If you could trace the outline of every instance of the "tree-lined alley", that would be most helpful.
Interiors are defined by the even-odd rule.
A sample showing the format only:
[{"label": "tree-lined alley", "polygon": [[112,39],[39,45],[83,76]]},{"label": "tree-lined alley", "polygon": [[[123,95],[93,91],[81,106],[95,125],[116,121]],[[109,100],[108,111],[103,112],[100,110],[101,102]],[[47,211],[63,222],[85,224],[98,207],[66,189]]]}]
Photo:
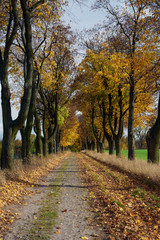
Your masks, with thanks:
[{"label": "tree-lined alley", "polygon": [[[115,149],[118,157],[121,153],[121,143],[124,128],[128,128],[128,158],[132,161],[135,157],[135,146],[134,129],[148,125],[147,141],[148,155],[148,161],[158,163],[159,159],[158,152],[160,141],[159,107],[157,103],[159,96],[159,6],[158,0],[127,0],[124,4],[117,7],[105,0],[93,1],[92,8],[106,11],[106,23],[98,30],[91,30],[93,37],[86,32],[86,39],[83,39],[83,47],[87,51],[79,66],[75,65],[76,47],[79,35],[76,42],[76,35],[61,20],[65,7],[66,2],[60,1],[40,0],[34,1],[2,0],[0,7],[0,76],[2,92],[3,138],[2,142],[1,167],[13,169],[14,145],[17,133],[21,130],[22,142],[22,153],[23,163],[29,162],[31,152],[31,133],[33,129],[36,135],[35,146],[37,155],[40,156],[59,151],[69,147],[73,150],[90,149],[96,149],[102,152],[107,143],[111,155]],[[13,103],[19,108],[18,117],[13,120],[12,114]]]}]

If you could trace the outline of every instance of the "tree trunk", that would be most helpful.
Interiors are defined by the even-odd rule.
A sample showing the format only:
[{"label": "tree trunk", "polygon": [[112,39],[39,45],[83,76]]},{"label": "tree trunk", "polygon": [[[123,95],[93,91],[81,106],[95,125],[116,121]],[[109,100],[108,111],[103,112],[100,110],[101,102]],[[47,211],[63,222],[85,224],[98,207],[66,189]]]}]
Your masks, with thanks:
[{"label": "tree trunk", "polygon": [[34,114],[35,118],[35,125],[36,141],[36,155],[38,156],[42,156],[43,152],[42,147],[41,130],[41,126],[40,119],[36,111],[35,112]]},{"label": "tree trunk", "polygon": [[86,150],[87,148],[87,143],[83,141],[82,142],[82,150]]},{"label": "tree trunk", "polygon": [[55,153],[58,153],[60,150],[60,133],[58,124],[57,123],[57,127],[55,135],[55,143],[56,149]]},{"label": "tree trunk", "polygon": [[100,145],[100,153],[104,153],[104,149],[103,142],[100,142],[99,147]]},{"label": "tree trunk", "polygon": [[92,107],[92,128],[95,139],[96,137],[97,145],[97,152],[103,152],[104,149],[103,148],[104,136],[102,140],[102,133],[100,133],[99,137],[97,131],[97,130],[95,126],[94,125],[94,117],[95,119],[94,112],[94,107]]},{"label": "tree trunk", "polygon": [[159,163],[159,154],[160,138],[160,93],[159,96],[158,111],[158,115],[155,123],[152,127],[148,132],[146,138],[147,143],[148,157],[148,162],[157,163]]},{"label": "tree trunk", "polygon": [[91,150],[94,151],[95,149],[95,143],[93,139],[91,145]]},{"label": "tree trunk", "polygon": [[99,141],[97,141],[97,153],[101,152],[100,151],[100,148]]},{"label": "tree trunk", "polygon": [[46,110],[44,107],[43,122],[43,136],[42,140],[43,146],[43,156],[47,156],[48,152],[48,136],[46,124],[47,124],[46,121],[47,121],[46,116],[47,118]]},{"label": "tree trunk", "polygon": [[[2,79],[2,80],[7,83],[5,84],[2,83],[2,106],[3,124],[3,136],[2,145],[1,162],[1,166],[3,169],[6,168],[12,169],[13,167],[13,162],[14,146],[14,142],[16,135],[17,132],[14,130],[13,123],[11,115],[10,96],[10,90],[8,84],[7,85],[8,79]],[[7,72],[3,74],[4,78],[8,78],[8,74]]]},{"label": "tree trunk", "polygon": [[54,142],[52,138],[48,144],[48,148],[49,154],[53,154],[54,148]]},{"label": "tree trunk", "polygon": [[48,145],[46,137],[45,139],[44,137],[42,143],[43,141],[43,156],[47,156],[48,152]]},{"label": "tree trunk", "polygon": [[[10,47],[14,39],[15,33],[16,35],[17,30],[14,30],[14,28],[18,28],[13,26],[13,31],[10,37],[6,38],[6,44],[4,54],[3,58],[0,50],[0,75],[2,86],[2,103],[3,125],[3,143],[2,156],[1,160],[3,169],[4,167],[12,169],[13,165],[13,154],[14,148],[13,150],[15,138],[18,131],[23,125],[27,117],[28,113],[31,95],[32,84],[33,72],[33,62],[32,39],[32,35],[30,17],[30,13],[28,9],[27,4],[25,0],[21,0],[21,7],[22,7],[25,30],[26,46],[25,44],[26,55],[27,71],[24,78],[24,92],[23,96],[21,100],[21,104],[19,113],[17,119],[12,120],[11,114],[10,97],[10,90],[8,80],[8,73],[9,53]],[[18,15],[16,11],[16,1],[12,1],[13,5],[13,12],[15,19],[16,25],[18,26],[18,20],[16,20]]]},{"label": "tree trunk", "polygon": [[31,133],[33,126],[33,118],[35,110],[36,103],[36,99],[38,92],[37,77],[37,73],[38,72],[34,71],[33,79],[32,92],[31,100],[28,114],[27,119],[27,121],[25,129],[24,137],[27,144],[26,145],[26,156],[24,157],[28,158],[30,157],[31,147]]},{"label": "tree trunk", "polygon": [[21,152],[22,156],[23,161],[24,160],[26,155],[26,145],[25,132],[25,127],[24,126],[20,129],[22,144]]},{"label": "tree trunk", "polygon": [[11,127],[7,127],[2,129],[5,131],[3,134],[2,148],[1,159],[1,168],[3,169],[8,168],[6,169],[11,169],[12,171],[13,167],[13,163],[14,149],[14,144],[17,132],[18,131],[14,131]]},{"label": "tree trunk", "polygon": [[117,137],[115,141],[116,152],[116,156],[119,157],[121,156],[121,138],[119,138]]},{"label": "tree trunk", "polygon": [[14,139],[15,141],[16,134],[18,130],[17,129],[13,124],[11,114],[10,93],[10,89],[8,79],[8,75],[9,59],[10,49],[16,35],[18,26],[17,2],[16,0],[12,0],[10,1],[11,7],[8,9],[10,10],[9,14],[9,18],[7,27],[6,38],[3,55],[0,48],[0,80],[2,87],[1,92],[2,104],[3,126],[3,137],[2,144],[1,163],[1,167],[3,168],[7,168],[12,169],[13,165]]},{"label": "tree trunk", "polygon": [[[54,116],[54,128],[52,124],[51,123],[52,127],[52,129],[53,130],[49,131],[48,136],[48,142],[52,139],[54,138],[55,142],[55,153],[57,153],[57,143],[58,139],[56,139],[56,137],[58,126],[58,92],[56,91],[55,99],[55,103]],[[57,85],[57,89],[58,91],[58,87]]]},{"label": "tree trunk", "polygon": [[104,135],[108,142],[109,148],[109,155],[115,154],[114,153],[114,141],[113,136],[106,131],[106,111],[104,101],[102,104],[103,113],[102,111],[103,123],[103,129]]},{"label": "tree trunk", "polygon": [[[54,146],[55,148],[54,143],[54,137],[52,136],[48,142],[48,153],[51,154],[54,152]],[[48,136],[51,131],[52,131],[53,125],[50,123],[48,130]]]},{"label": "tree trunk", "polygon": [[109,155],[113,155],[114,154],[114,150],[115,142],[112,138],[108,139],[110,138],[106,139],[108,140],[109,148]]},{"label": "tree trunk", "polygon": [[[112,104],[112,99],[110,94],[109,97],[109,122],[110,128],[113,136],[114,142],[115,140],[116,152],[116,156],[120,156],[121,154],[121,140],[123,133],[123,121],[124,115],[126,111],[124,113],[123,110],[123,105],[122,101],[123,97],[122,94],[121,85],[119,85],[118,90],[118,94],[119,114],[118,111],[116,116],[115,117],[114,122],[114,126],[113,128],[112,117],[111,119],[112,113],[111,114]],[[117,115],[119,115],[119,119],[118,121]]]},{"label": "tree trunk", "polygon": [[147,145],[147,149],[148,153],[147,154],[148,162],[155,163],[159,163],[159,148],[160,140],[159,142],[160,136],[160,132],[158,135],[156,129],[155,127],[155,129],[151,128],[148,132],[146,137]]},{"label": "tree trunk", "polygon": [[130,87],[130,91],[129,106],[129,111],[128,128],[128,159],[133,160],[135,159],[135,148],[134,131],[134,109],[135,93],[134,80],[133,80]]}]

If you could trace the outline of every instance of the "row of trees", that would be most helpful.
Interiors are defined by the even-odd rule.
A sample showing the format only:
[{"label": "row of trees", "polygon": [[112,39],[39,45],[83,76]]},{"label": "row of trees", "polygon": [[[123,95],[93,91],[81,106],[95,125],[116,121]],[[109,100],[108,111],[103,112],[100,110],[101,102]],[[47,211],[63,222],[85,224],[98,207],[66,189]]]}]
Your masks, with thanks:
[{"label": "row of trees", "polygon": [[[75,37],[68,27],[64,26],[60,20],[64,4],[62,0],[26,0],[1,0],[0,9],[0,73],[3,122],[3,135],[1,161],[1,167],[13,169],[13,162],[14,144],[17,133],[20,129],[22,140],[22,155],[24,163],[29,159],[31,146],[31,133],[34,128],[36,136],[36,152],[39,156],[58,151],[62,147],[74,145],[76,149],[86,148],[94,149],[97,144],[97,151],[102,151],[104,140],[107,139],[109,147],[109,152],[111,155],[116,147],[116,154],[120,156],[121,146],[121,141],[124,126],[128,129],[128,159],[134,159],[134,127],[154,123],[153,114],[155,110],[156,97],[159,92],[159,2],[155,0],[127,0],[121,8],[112,7],[107,0],[96,1],[93,8],[106,10],[108,20],[96,36],[85,43],[87,47],[86,55],[78,67],[75,67],[73,46]],[[147,135],[148,157],[149,161],[158,162],[158,150],[160,142],[160,105],[158,105],[158,115],[153,127],[149,130]],[[19,110],[17,118],[13,120],[12,113],[12,105],[16,105]],[[77,121],[76,110],[82,112]]]},{"label": "row of trees", "polygon": [[[78,108],[82,113],[82,127],[81,140],[83,146],[87,146],[94,147],[95,138],[99,149],[103,149],[104,138],[108,139],[109,153],[113,154],[115,144],[116,155],[120,155],[121,141],[124,125],[128,130],[128,159],[135,159],[135,149],[134,128],[153,124],[153,114],[155,114],[155,103],[157,104],[156,96],[159,95],[159,67],[160,63],[159,50],[159,12],[160,6],[158,1],[140,0],[131,0],[125,1],[124,7],[118,8],[112,7],[108,1],[100,0],[93,5],[93,8],[101,8],[106,10],[108,19],[107,23],[97,35],[91,40],[86,42],[87,49],[86,56],[79,66],[79,71],[76,79],[75,88],[77,88],[76,98],[78,101]],[[153,127],[147,132],[148,161],[155,162],[159,162],[160,128],[160,108],[158,104],[158,115]]]},{"label": "row of trees", "polygon": [[[10,0],[2,0],[0,7],[0,29],[1,33],[0,44],[0,78],[2,89],[2,95],[3,135],[1,161],[1,167],[12,169],[13,165],[14,144],[17,133],[20,130],[22,138],[22,156],[24,163],[29,160],[31,147],[31,134],[33,127],[36,134],[36,152],[38,156],[45,155],[49,152],[58,151],[60,140],[62,138],[63,146],[67,146],[67,141],[71,141],[65,135],[64,123],[68,117],[74,118],[72,108],[69,106],[68,101],[71,94],[69,86],[71,84],[75,67],[73,55],[73,44],[75,38],[69,28],[63,25],[60,20],[63,10],[64,3],[60,0],[39,0],[35,1],[29,0]],[[17,118],[13,120],[12,113],[13,105],[16,105],[19,110]],[[76,124],[73,119],[70,123]],[[76,128],[74,133],[76,136]]]}]

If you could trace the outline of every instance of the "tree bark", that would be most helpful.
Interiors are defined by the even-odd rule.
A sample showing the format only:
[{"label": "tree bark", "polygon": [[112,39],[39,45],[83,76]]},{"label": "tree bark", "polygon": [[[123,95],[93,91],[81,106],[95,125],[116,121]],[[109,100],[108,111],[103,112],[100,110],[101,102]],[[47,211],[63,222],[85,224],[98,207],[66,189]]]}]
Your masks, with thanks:
[{"label": "tree bark", "polygon": [[31,142],[31,133],[33,126],[33,118],[35,110],[36,103],[36,99],[38,92],[38,88],[37,75],[37,71],[34,71],[33,81],[32,90],[31,100],[29,108],[29,112],[28,113],[26,125],[24,133],[25,152],[23,155],[24,155],[24,157],[23,159],[25,163],[25,159],[29,159],[30,158]]},{"label": "tree bark", "polygon": [[114,141],[113,136],[106,131],[106,111],[104,101],[102,104],[102,109],[103,109],[102,113],[103,121],[103,129],[104,135],[108,142],[109,148],[109,155],[113,155],[114,153]]},{"label": "tree bark", "polygon": [[[54,145],[54,138],[53,135],[48,143],[48,148],[49,154],[52,154],[54,151],[55,146]],[[48,130],[48,134],[52,131],[52,127],[53,127],[51,124],[51,122]]]},{"label": "tree bark", "polygon": [[[13,169],[13,162],[14,148],[14,144],[17,132],[18,131],[14,130],[10,127],[6,127],[2,129],[6,132],[3,133],[2,150],[1,161],[1,165],[2,169],[6,168],[9,169]],[[7,133],[6,131],[7,129]]]},{"label": "tree bark", "polygon": [[93,132],[97,142],[97,153],[98,151],[102,153],[103,152],[104,152],[103,144],[104,140],[104,137],[102,138],[101,134],[102,136],[101,132],[99,137],[98,134],[94,124],[94,117],[95,119],[94,112],[94,107],[92,107],[92,126]]},{"label": "tree bark", "polygon": [[60,150],[60,135],[59,126],[57,123],[57,127],[55,135],[55,144],[56,150],[55,148],[55,153],[58,153]]},{"label": "tree bark", "polygon": [[21,152],[22,156],[23,161],[24,160],[26,155],[26,147],[25,134],[25,126],[24,126],[20,129],[22,144]]},{"label": "tree bark", "polygon": [[129,111],[128,128],[128,159],[130,160],[134,160],[135,158],[135,148],[134,131],[134,109],[135,93],[135,87],[134,85],[133,72],[131,76],[130,79],[131,77],[130,90],[129,107]]},{"label": "tree bark", "polygon": [[113,139],[114,138],[108,138],[107,141],[108,141],[109,149],[109,155],[113,155],[114,154],[115,142]]},{"label": "tree bark", "polygon": [[115,141],[116,152],[116,156],[119,157],[121,156],[121,138],[117,138]]},{"label": "tree bark", "polygon": [[53,154],[54,150],[54,143],[53,139],[49,141],[51,142],[48,143],[48,148],[49,154]]},{"label": "tree bark", "polygon": [[100,151],[100,146],[98,140],[97,142],[97,153],[101,152]]},{"label": "tree bark", "polygon": [[91,145],[91,150],[94,151],[95,149],[95,141],[93,139]]},{"label": "tree bark", "polygon": [[47,142],[48,138],[47,129],[46,124],[47,118],[46,120],[47,116],[45,107],[44,106],[43,122],[43,136],[42,140],[43,146],[43,156],[47,156],[48,152],[48,140]]},{"label": "tree bark", "polygon": [[40,119],[36,111],[35,111],[34,115],[35,119],[35,124],[34,124],[35,126],[34,127],[36,135],[36,155],[41,157],[43,153],[42,145],[41,132],[41,126]]},{"label": "tree bark", "polygon": [[48,146],[47,139],[43,138],[42,142],[43,144],[43,156],[47,156],[48,152]]},{"label": "tree bark", "polygon": [[[43,145],[43,152],[44,156],[46,156],[48,152],[48,147],[47,147],[49,142],[50,142],[53,137],[55,138],[56,130],[57,132],[58,122],[58,95],[57,91],[58,91],[56,88],[56,93],[54,97],[54,101],[52,103],[50,100],[47,96],[48,95],[44,94],[42,88],[40,88],[39,91],[42,100],[43,106],[43,124],[42,122],[43,130],[43,135],[42,139]],[[47,126],[47,125],[51,126],[53,127],[49,130]],[[47,119],[47,117],[48,115],[50,119]],[[54,107],[53,105],[54,102]],[[49,104],[49,108],[48,106]],[[48,120],[48,124],[47,123]]]},{"label": "tree bark", "polygon": [[123,107],[122,98],[123,100],[122,94],[121,87],[119,84],[118,91],[118,97],[119,113],[117,115],[119,115],[119,121],[117,117],[118,116],[115,116],[114,124],[114,128],[113,125],[112,120],[111,116],[112,116],[111,112],[112,106],[111,96],[109,94],[109,123],[111,131],[113,135],[113,137],[115,141],[116,152],[116,156],[119,157],[121,156],[121,140],[123,133],[123,119],[126,112],[125,110],[123,113]]},{"label": "tree bark", "polygon": [[154,125],[149,130],[146,137],[147,144],[148,156],[148,162],[155,163],[159,163],[159,154],[160,138],[160,92],[159,94],[158,111],[158,113],[156,121]]}]

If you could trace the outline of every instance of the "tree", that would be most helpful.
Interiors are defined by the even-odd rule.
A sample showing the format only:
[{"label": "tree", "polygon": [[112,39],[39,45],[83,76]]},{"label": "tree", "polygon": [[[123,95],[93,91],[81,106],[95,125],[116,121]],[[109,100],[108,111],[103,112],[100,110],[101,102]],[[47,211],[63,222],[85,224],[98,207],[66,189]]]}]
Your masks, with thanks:
[{"label": "tree", "polygon": [[18,131],[21,127],[26,119],[28,113],[31,95],[32,84],[33,68],[33,57],[32,42],[31,19],[29,8],[26,1],[22,0],[20,1],[23,14],[23,19],[25,28],[25,32],[26,46],[25,44],[26,52],[26,73],[24,79],[24,92],[23,96],[21,100],[21,107],[17,119],[12,120],[11,111],[11,107],[10,96],[11,98],[8,76],[9,59],[10,49],[16,35],[18,27],[18,18],[17,5],[17,1],[14,0],[10,2],[9,1],[8,6],[9,11],[8,14],[9,15],[6,33],[5,43],[3,52],[0,50],[0,75],[2,87],[2,102],[3,124],[3,141],[2,146],[1,167],[6,168],[13,169],[13,157],[14,143],[16,135]]},{"label": "tree", "polygon": [[109,144],[109,153],[112,154],[114,153],[114,141],[116,141],[116,149],[117,155],[120,155],[120,140],[122,136],[123,132],[123,119],[128,109],[128,86],[125,82],[127,77],[127,75],[124,70],[127,69],[128,64],[125,54],[117,53],[110,49],[106,43],[104,43],[97,49],[101,50],[87,50],[87,54],[86,56],[80,65],[81,78],[81,85],[80,89],[88,95],[88,101],[90,101],[92,112],[92,123],[93,131],[98,142],[102,145],[103,134],[99,133],[101,137],[101,142],[97,132],[95,125],[94,127],[95,117],[95,106],[97,105],[99,109],[99,113],[102,117],[98,119],[101,123],[101,129]]},{"label": "tree", "polygon": [[64,148],[69,147],[74,145],[79,137],[78,129],[79,125],[78,118],[76,116],[76,107],[72,104],[71,103],[68,107],[69,111],[68,112],[68,116],[69,117],[65,118],[64,123],[60,128],[61,134],[61,138],[60,143],[63,149]]},{"label": "tree", "polygon": [[39,111],[42,117],[43,135],[42,140],[44,148],[44,154],[46,155],[48,151],[48,143],[49,145],[50,152],[53,152],[53,142],[54,146],[58,146],[59,138],[58,139],[59,131],[59,114],[60,112],[68,101],[69,97],[69,86],[74,68],[73,50],[71,46],[74,42],[72,33],[69,28],[62,25],[58,25],[56,35],[58,37],[58,41],[53,44],[51,53],[47,59],[44,64],[41,78],[42,80],[40,85],[39,94],[40,97],[38,101],[37,106],[39,106],[40,111]]},{"label": "tree", "polygon": [[146,137],[147,146],[148,152],[148,162],[157,163],[159,163],[159,154],[160,138],[160,95],[159,93],[158,108],[158,112],[156,120],[152,127],[148,130]]},{"label": "tree", "polygon": [[[57,29],[59,26],[59,17],[61,13],[60,6],[61,2],[57,1],[51,2],[53,1],[47,1],[37,7],[34,11],[34,15],[32,15],[32,33],[33,43],[34,65],[34,72],[33,77],[32,92],[30,105],[26,123],[21,130],[22,136],[23,147],[22,148],[22,155],[24,163],[29,157],[31,145],[30,142],[30,138],[33,125],[33,118],[38,90],[41,80],[42,76],[43,68],[44,63],[51,53],[53,49],[52,47],[58,40]],[[23,24],[20,24],[21,28],[19,29],[21,30],[16,39],[14,43],[14,47],[12,51],[12,54],[14,58],[16,57],[18,61],[21,65],[24,65],[25,59],[25,50],[23,46],[25,43]],[[13,94],[16,94],[17,89],[13,89]],[[23,92],[23,89],[20,91]]]},{"label": "tree", "polygon": [[[2,34],[2,38],[3,42],[1,45],[0,58],[0,75],[2,87],[2,101],[3,123],[3,139],[2,162],[2,168],[8,168],[12,169],[13,165],[13,148],[14,142],[17,132],[23,125],[28,116],[27,126],[28,130],[26,132],[29,140],[30,135],[31,127],[29,123],[32,122],[32,118],[37,87],[36,88],[37,82],[34,77],[34,84],[32,85],[33,80],[34,75],[34,68],[33,59],[36,60],[34,55],[37,50],[43,43],[43,41],[39,43],[34,52],[33,51],[38,39],[39,42],[41,37],[37,35],[36,40],[33,45],[33,33],[39,24],[41,30],[46,31],[41,24],[43,20],[49,18],[52,11],[47,1],[44,0],[34,1],[33,2],[21,0],[19,5],[16,0],[11,1],[3,1],[3,3],[0,7],[1,7],[0,17],[3,21],[3,25],[0,25]],[[23,68],[24,75],[23,92],[21,99],[19,115],[18,115],[17,119],[13,120],[11,114],[11,93],[9,79],[13,80],[13,76],[11,73],[8,79],[9,69],[9,65],[11,62],[9,58],[11,52],[15,57],[13,49],[16,47],[19,47],[23,61],[22,62],[17,58],[18,61],[21,62],[21,68]],[[56,6],[57,0],[50,4]],[[52,23],[50,18],[50,23],[48,20],[48,27]],[[43,6],[43,14],[41,11],[41,6]],[[12,64],[13,67],[15,65],[15,61]],[[34,21],[34,28],[32,26]]]},{"label": "tree", "polygon": [[[160,137],[160,99],[159,82],[159,78],[160,74],[159,69],[160,63],[160,59],[159,57],[157,61],[155,61],[156,70],[154,67],[154,70],[155,80],[157,80],[158,89],[158,93],[159,97],[158,100],[158,104],[157,117],[155,122],[152,127],[151,127],[147,133],[146,139],[147,143],[148,155],[148,162],[157,163],[159,162],[159,155]],[[160,5],[158,1],[150,1],[150,5],[152,12],[152,16],[150,16],[149,20],[152,26],[152,34],[156,32],[159,36],[159,30],[160,18],[159,13],[160,9]]]},{"label": "tree", "polygon": [[[156,19],[149,21],[147,14],[150,5],[150,1],[136,1],[129,0],[125,1],[125,5],[124,8],[118,11],[118,8],[115,8],[110,5],[109,1],[100,0],[96,2],[94,7],[99,8],[105,8],[109,14],[113,18],[110,18],[110,22],[109,27],[110,27],[112,23],[112,32],[115,28],[116,33],[118,31],[123,37],[126,43],[126,45],[124,49],[128,55],[129,60],[130,64],[130,70],[128,74],[129,76],[130,93],[129,102],[129,108],[128,131],[128,158],[132,160],[135,158],[134,147],[134,112],[135,108],[136,88],[137,83],[140,78],[137,76],[136,69],[137,57],[142,60],[143,56],[142,53],[140,57],[137,53],[137,49],[139,49],[146,44],[152,46],[152,50],[156,45],[156,36],[152,39],[151,35],[153,32],[153,26],[155,26]],[[155,0],[151,3],[156,2]],[[148,55],[150,54],[148,50]]]}]

